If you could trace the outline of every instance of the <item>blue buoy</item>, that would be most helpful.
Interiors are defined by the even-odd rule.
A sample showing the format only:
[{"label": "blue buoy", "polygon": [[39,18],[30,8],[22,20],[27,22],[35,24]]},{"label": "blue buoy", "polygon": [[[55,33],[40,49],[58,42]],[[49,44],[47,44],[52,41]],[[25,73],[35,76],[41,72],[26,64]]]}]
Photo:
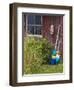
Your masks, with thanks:
[{"label": "blue buoy", "polygon": [[56,62],[57,64],[60,60],[60,55],[58,53],[56,56]]},{"label": "blue buoy", "polygon": [[56,58],[52,59],[51,58],[51,63],[52,65],[56,64]]},{"label": "blue buoy", "polygon": [[56,51],[55,48],[52,52],[52,55],[56,55]]}]

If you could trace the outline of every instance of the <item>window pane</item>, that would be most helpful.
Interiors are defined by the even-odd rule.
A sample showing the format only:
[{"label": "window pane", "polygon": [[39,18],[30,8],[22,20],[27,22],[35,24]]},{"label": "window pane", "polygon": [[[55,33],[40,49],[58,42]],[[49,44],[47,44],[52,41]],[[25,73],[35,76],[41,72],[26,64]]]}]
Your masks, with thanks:
[{"label": "window pane", "polygon": [[28,29],[28,34],[34,34],[34,27],[33,26],[29,26]]},{"label": "window pane", "polygon": [[35,24],[41,24],[41,16],[35,16]]},{"label": "window pane", "polygon": [[28,24],[34,24],[34,17],[35,16],[32,15],[28,16]]},{"label": "window pane", "polygon": [[37,30],[35,28],[34,30],[34,34],[37,34]]},{"label": "window pane", "polygon": [[39,26],[36,26],[35,29],[35,34],[40,35],[41,35],[41,28],[43,27]]}]

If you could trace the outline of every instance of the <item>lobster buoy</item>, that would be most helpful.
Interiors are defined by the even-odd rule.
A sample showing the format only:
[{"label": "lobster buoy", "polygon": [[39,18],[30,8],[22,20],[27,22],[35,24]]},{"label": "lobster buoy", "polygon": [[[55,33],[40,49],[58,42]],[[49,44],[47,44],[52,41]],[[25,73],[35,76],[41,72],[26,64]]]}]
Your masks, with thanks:
[{"label": "lobster buoy", "polygon": [[60,59],[60,55],[57,51],[56,58],[56,64],[60,62],[58,61],[62,60]]},{"label": "lobster buoy", "polygon": [[51,64],[55,64],[56,62],[56,50],[54,50],[52,51],[51,60]]},{"label": "lobster buoy", "polygon": [[58,51],[54,50],[52,52],[51,59],[51,63],[52,65],[57,64],[59,63],[60,59],[60,55]]}]

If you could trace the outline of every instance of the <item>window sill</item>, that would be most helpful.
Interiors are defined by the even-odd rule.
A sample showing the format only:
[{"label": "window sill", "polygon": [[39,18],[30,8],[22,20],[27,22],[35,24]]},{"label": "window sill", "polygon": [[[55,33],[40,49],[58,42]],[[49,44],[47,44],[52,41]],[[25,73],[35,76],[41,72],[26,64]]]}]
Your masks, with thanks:
[{"label": "window sill", "polygon": [[28,34],[27,36],[31,37],[35,37],[42,38],[42,35],[34,35]]}]

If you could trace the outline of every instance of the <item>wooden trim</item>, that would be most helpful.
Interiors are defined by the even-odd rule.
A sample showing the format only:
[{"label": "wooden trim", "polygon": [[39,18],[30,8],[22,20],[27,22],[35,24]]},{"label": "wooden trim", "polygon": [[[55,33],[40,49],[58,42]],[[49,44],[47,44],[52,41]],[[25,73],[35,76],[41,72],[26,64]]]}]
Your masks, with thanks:
[{"label": "wooden trim", "polygon": [[13,5],[15,4],[10,4],[10,39],[9,37],[10,43],[9,41],[10,45],[10,83],[9,84],[13,86],[14,85],[16,84],[17,80],[17,41],[16,43],[17,39],[17,20],[16,16],[17,18],[16,7]]},{"label": "wooden trim", "polygon": [[57,9],[63,9],[68,10],[68,9],[72,8],[72,6],[68,6],[60,5],[52,5],[40,4],[34,4],[30,3],[32,4],[26,3],[15,3],[17,2],[13,3],[16,7],[26,7],[39,8],[46,8],[50,9],[48,8],[54,9],[52,8]]}]

